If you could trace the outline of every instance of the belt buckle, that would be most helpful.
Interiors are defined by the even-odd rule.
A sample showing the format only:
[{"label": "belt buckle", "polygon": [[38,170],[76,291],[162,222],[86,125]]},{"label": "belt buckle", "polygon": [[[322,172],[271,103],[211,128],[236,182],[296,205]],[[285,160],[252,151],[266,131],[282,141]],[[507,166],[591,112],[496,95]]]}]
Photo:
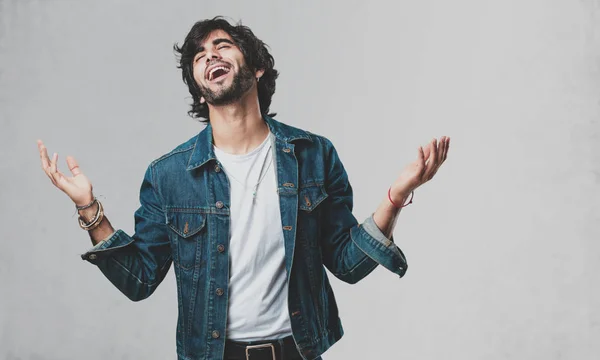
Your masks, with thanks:
[{"label": "belt buckle", "polygon": [[249,350],[263,348],[271,348],[272,352],[272,356],[273,360],[277,360],[276,358],[275,349],[274,345],[271,343],[266,343],[268,344],[250,345],[246,346],[246,351],[245,349],[246,356],[246,360],[250,360],[250,357]]}]

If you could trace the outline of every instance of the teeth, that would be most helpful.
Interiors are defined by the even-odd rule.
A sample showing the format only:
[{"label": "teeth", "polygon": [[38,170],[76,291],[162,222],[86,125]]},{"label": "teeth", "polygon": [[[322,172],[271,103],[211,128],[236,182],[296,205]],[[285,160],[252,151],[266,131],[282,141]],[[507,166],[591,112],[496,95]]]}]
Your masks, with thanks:
[{"label": "teeth", "polygon": [[226,71],[228,74],[229,70],[227,67],[222,66],[218,66],[212,69],[211,70],[209,74],[209,80],[211,80],[213,79],[213,75],[215,72],[215,71],[220,69]]}]

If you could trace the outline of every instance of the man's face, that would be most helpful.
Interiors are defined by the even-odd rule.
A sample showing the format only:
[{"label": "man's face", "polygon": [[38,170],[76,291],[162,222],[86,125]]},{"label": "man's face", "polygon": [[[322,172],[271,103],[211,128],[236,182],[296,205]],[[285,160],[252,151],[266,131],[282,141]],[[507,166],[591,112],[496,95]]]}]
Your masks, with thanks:
[{"label": "man's face", "polygon": [[230,104],[238,100],[253,86],[256,75],[248,68],[245,62],[243,54],[240,50],[234,43],[231,37],[224,30],[216,30],[211,32],[201,45],[199,51],[193,59],[193,72],[194,78],[199,87],[204,98],[208,104],[215,105],[223,105]]}]

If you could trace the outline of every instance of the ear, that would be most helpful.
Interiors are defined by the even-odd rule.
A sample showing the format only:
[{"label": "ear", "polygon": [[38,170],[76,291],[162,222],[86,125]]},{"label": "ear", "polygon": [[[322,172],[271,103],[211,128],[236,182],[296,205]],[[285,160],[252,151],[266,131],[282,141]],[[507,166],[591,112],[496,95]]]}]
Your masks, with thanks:
[{"label": "ear", "polygon": [[263,70],[257,70],[255,73],[255,78],[257,79],[257,83],[262,76],[263,76],[265,71]]},{"label": "ear", "polygon": [[204,97],[200,97],[200,103],[203,104],[206,102],[205,98]]}]

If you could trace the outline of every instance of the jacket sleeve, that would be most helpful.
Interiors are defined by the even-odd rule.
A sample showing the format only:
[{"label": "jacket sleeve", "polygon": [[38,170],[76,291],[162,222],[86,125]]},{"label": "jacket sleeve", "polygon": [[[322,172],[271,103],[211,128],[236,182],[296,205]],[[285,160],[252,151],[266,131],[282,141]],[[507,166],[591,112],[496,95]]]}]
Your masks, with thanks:
[{"label": "jacket sleeve", "polygon": [[324,202],[325,207],[322,213],[321,244],[322,248],[324,265],[338,278],[349,283],[355,283],[362,279],[374,270],[377,265],[381,265],[400,276],[404,276],[407,266],[405,257],[401,250],[396,246],[392,239],[388,239],[380,230],[374,221],[372,214],[360,225],[352,213],[353,203],[353,192],[346,172],[336,150],[329,140],[322,138],[324,142],[325,153],[324,158],[327,174],[326,181],[326,190],[328,197]]},{"label": "jacket sleeve", "polygon": [[134,214],[135,226],[135,233],[131,236],[119,229],[80,257],[98,266],[102,273],[124,294],[133,301],[143,300],[151,295],[162,281],[167,273],[172,262],[171,250],[165,216],[153,179],[153,170],[150,165],[145,173],[140,192],[140,201],[141,205]]}]

